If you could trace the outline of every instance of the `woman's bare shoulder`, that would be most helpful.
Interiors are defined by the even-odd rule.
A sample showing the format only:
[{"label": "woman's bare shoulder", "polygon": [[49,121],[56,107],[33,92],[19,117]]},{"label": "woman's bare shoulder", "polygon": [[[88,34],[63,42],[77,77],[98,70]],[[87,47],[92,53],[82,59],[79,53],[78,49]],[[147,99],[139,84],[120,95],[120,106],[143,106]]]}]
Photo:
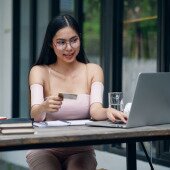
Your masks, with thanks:
[{"label": "woman's bare shoulder", "polygon": [[30,74],[43,74],[47,72],[48,71],[47,66],[41,65],[36,65],[32,67],[30,71]]},{"label": "woman's bare shoulder", "polygon": [[41,65],[36,65],[32,67],[30,71],[31,72],[42,71],[43,70],[45,66]]},{"label": "woman's bare shoulder", "polygon": [[97,64],[92,63],[88,63],[87,66],[88,72],[91,78],[92,78],[92,82],[99,81],[103,82],[103,70],[101,66]]},{"label": "woman's bare shoulder", "polygon": [[88,63],[87,66],[90,71],[103,71],[100,65],[93,63]]},{"label": "woman's bare shoulder", "polygon": [[45,66],[35,65],[37,66],[33,66],[30,71],[29,78],[30,85],[31,84],[38,83],[39,84],[43,84],[43,82],[45,78],[48,73],[47,67]]},{"label": "woman's bare shoulder", "polygon": [[96,73],[100,74],[103,73],[103,70],[101,66],[97,64],[93,63],[88,63],[87,65],[88,71],[92,74],[96,74]]}]

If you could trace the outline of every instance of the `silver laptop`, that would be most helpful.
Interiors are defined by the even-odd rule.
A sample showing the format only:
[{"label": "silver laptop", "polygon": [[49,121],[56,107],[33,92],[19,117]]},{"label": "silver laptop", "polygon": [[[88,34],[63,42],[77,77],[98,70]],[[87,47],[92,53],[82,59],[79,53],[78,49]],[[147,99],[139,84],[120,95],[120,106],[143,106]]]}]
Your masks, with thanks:
[{"label": "silver laptop", "polygon": [[166,124],[170,123],[170,72],[161,72],[159,73],[140,73],[138,79],[136,88],[132,103],[132,104],[127,124],[117,123],[113,123],[109,121],[96,121],[89,123],[89,125],[94,126],[116,127],[123,128],[130,128],[135,127],[146,126],[162,124]]}]

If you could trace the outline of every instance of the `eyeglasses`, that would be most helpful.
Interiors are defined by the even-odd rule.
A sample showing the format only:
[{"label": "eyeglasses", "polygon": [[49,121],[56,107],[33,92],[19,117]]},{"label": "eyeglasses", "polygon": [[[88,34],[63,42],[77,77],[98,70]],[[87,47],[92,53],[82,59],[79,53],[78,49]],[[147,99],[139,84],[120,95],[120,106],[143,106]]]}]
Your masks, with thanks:
[{"label": "eyeglasses", "polygon": [[55,42],[53,42],[53,43],[58,50],[65,50],[66,49],[68,44],[72,47],[71,48],[75,49],[79,47],[80,45],[79,37],[77,36],[71,38],[67,41],[64,39],[59,39]]}]

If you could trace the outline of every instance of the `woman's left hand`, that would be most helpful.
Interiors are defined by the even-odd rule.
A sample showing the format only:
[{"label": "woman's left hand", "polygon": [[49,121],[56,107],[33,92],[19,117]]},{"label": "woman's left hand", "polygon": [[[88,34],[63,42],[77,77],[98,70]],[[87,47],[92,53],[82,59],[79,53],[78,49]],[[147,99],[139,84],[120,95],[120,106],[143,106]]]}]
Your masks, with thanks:
[{"label": "woman's left hand", "polygon": [[107,108],[106,112],[107,118],[113,122],[117,121],[115,120],[120,120],[124,122],[125,123],[126,123],[128,118],[126,114],[122,112],[112,108]]}]

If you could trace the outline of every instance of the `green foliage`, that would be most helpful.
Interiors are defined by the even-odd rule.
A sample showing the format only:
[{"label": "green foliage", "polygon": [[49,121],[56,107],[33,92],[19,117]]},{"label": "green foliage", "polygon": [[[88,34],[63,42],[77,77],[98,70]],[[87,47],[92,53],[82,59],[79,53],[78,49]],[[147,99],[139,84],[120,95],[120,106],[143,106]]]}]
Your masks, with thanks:
[{"label": "green foliage", "polygon": [[156,57],[156,48],[151,49],[152,46],[156,46],[157,44],[157,0],[124,0],[124,21],[126,21],[124,24],[124,41],[127,41],[131,43],[124,43],[124,47],[126,50],[124,56],[126,56],[134,58],[149,58]]},{"label": "green foliage", "polygon": [[99,53],[99,49],[100,31],[100,0],[84,0],[84,13],[85,19],[83,27],[84,33],[84,43],[87,53],[97,55]]},{"label": "green foliage", "polygon": [[[127,21],[124,24],[123,34],[124,36],[123,42],[124,46],[124,56],[135,58],[155,58],[157,53],[157,48],[152,48],[157,46],[157,0],[124,0],[124,21]],[[84,14],[85,18],[83,27],[84,35],[84,44],[86,52],[91,55],[99,55],[100,51],[100,22],[101,0],[84,0]]]}]

